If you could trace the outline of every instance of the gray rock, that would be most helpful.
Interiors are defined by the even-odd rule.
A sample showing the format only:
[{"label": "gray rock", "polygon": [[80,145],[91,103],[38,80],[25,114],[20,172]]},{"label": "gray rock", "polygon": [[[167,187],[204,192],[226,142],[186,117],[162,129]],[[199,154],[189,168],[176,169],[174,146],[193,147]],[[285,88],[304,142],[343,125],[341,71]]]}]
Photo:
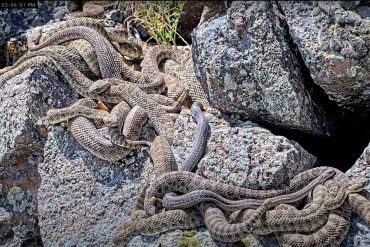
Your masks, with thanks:
[{"label": "gray rock", "polygon": [[[370,226],[363,220],[358,216],[354,214],[352,217],[351,224],[350,232],[342,245],[342,246],[347,247],[360,246],[358,247],[366,246],[370,246]],[[365,149],[363,153],[355,163],[346,173],[349,177],[353,179],[359,177],[366,178],[370,180],[370,165],[369,167],[370,159],[370,143]],[[370,192],[370,185],[368,185],[366,189],[367,192]]]},{"label": "gray rock", "polygon": [[[369,52],[370,40],[369,36],[370,30],[370,24],[369,20],[363,19],[366,14],[365,7],[354,3],[353,6],[341,4],[333,1],[313,2],[283,1],[279,1],[279,5],[284,12],[291,36],[294,42],[298,47],[306,66],[309,68],[313,81],[321,87],[331,100],[335,101],[340,107],[365,113],[369,111],[368,105],[370,101],[370,73]],[[360,10],[359,13],[352,9],[356,8]]]},{"label": "gray rock", "polygon": [[[231,184],[235,184],[240,186],[254,188],[266,188],[279,187],[290,178],[303,170],[311,168],[316,163],[316,158],[311,155],[296,143],[279,136],[274,136],[268,131],[259,127],[255,124],[248,122],[240,123],[238,126],[232,127],[222,119],[210,114],[206,113],[206,116],[209,120],[211,128],[211,136],[208,142],[208,151],[200,163],[199,173],[205,177]],[[131,247],[142,246],[158,246],[159,242],[165,246],[189,246],[191,242],[196,246],[263,246],[274,247],[278,245],[274,238],[266,237],[257,237],[251,236],[243,240],[244,244],[240,243],[229,244],[220,242],[213,239],[205,228],[200,228],[192,236],[188,236],[187,231],[172,231],[161,235],[159,238],[138,236],[134,238],[129,245]],[[179,165],[191,148],[191,143],[195,133],[196,124],[192,119],[187,110],[183,110],[177,120],[175,128],[174,140],[172,145],[176,161]],[[246,153],[250,153],[254,160],[244,157]],[[287,173],[283,172],[286,169]]]},{"label": "gray rock", "polygon": [[[49,246],[53,245],[64,246],[99,246],[110,245],[111,234],[119,224],[130,216],[138,190],[140,174],[144,163],[149,157],[146,151],[133,153],[122,161],[114,164],[103,161],[95,157],[80,146],[64,128],[51,126],[49,130],[49,134],[44,151],[44,161],[39,166],[39,170],[42,181],[38,193],[39,226],[44,245]],[[129,162],[132,158],[136,159],[134,163]]]},{"label": "gray rock", "polygon": [[306,86],[296,54],[292,50],[287,37],[289,32],[280,22],[276,6],[267,2],[249,2],[237,1],[232,3],[226,15],[216,16],[196,28],[193,33],[193,51],[196,67],[196,74],[199,80],[208,86],[211,103],[223,112],[238,113],[255,121],[262,121],[273,125],[321,135],[328,135],[330,131],[330,125],[323,110],[314,96]]},{"label": "gray rock", "polygon": [[67,104],[70,100],[72,94],[71,90],[66,87],[61,86],[62,83],[56,74],[49,69],[45,68],[41,69],[30,69],[8,81],[0,87],[0,147],[0,191],[0,207],[10,213],[12,218],[8,221],[12,230],[3,236],[0,233],[0,244],[8,244],[12,243],[17,246],[37,240],[39,237],[39,232],[37,224],[37,190],[40,183],[40,177],[37,170],[37,166],[42,161],[43,146],[47,133],[44,116],[49,108],[54,107],[60,107]]},{"label": "gray rock", "polygon": [[[250,122],[240,122],[232,126],[223,119],[208,113],[205,113],[211,128],[211,132],[207,146],[207,152],[199,164],[199,168],[198,173],[207,178],[219,181],[223,181],[238,186],[256,189],[276,188],[282,186],[284,182],[289,180],[297,174],[314,166],[316,162],[316,158],[305,150],[297,143],[282,136],[275,136],[270,131]],[[182,162],[191,149],[191,145],[196,129],[196,123],[192,120],[188,110],[183,110],[177,120],[173,144],[174,155],[178,165]]]},{"label": "gray rock", "polygon": [[123,21],[124,21],[122,12],[118,10],[113,10],[107,13],[107,18],[115,22],[123,23]]},{"label": "gray rock", "polygon": [[[0,54],[4,54],[4,46],[11,37],[15,37],[23,33],[26,29],[44,24],[53,18],[54,18],[54,14],[57,14],[56,10],[62,10],[68,12],[65,6],[65,1],[38,1],[38,5],[37,8],[2,8],[0,12],[0,29],[1,33],[0,42]],[[2,57],[0,60],[0,66],[2,67],[6,64]],[[61,12],[57,15],[61,18]]]}]

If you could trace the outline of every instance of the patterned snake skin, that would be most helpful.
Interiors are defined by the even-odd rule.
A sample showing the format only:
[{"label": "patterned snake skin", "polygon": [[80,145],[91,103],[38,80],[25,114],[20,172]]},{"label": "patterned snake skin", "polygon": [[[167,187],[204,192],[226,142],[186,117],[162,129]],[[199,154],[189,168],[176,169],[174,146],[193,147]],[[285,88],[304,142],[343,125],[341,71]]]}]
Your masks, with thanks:
[{"label": "patterned snake skin", "polygon": [[190,97],[193,102],[199,102],[203,107],[206,111],[210,110],[209,98],[207,94],[208,91],[207,86],[201,84],[199,80],[196,77],[194,70],[194,63],[191,52],[190,47],[186,50],[187,49],[178,50],[177,52],[182,54],[183,59],[181,59],[181,63],[177,63],[171,60],[167,60],[164,64],[164,72],[176,77],[181,80],[185,87],[189,92]]},{"label": "patterned snake skin", "polygon": [[104,8],[114,6],[119,2],[115,1],[87,1],[83,6],[83,12],[75,12],[70,14],[69,17],[73,18],[86,17],[86,16],[94,18],[103,18],[104,16]]},{"label": "patterned snake skin", "polygon": [[97,32],[93,29],[87,27],[79,26],[74,27],[70,27],[56,32],[51,36],[39,44],[37,44],[41,36],[41,33],[35,32],[29,37],[28,47],[30,51],[38,50],[47,46],[56,45],[68,41],[76,39],[85,39],[94,47],[99,65],[102,77],[105,78],[113,78],[122,79],[121,70],[121,63],[120,58],[117,53],[109,42]]},{"label": "patterned snake skin", "polygon": [[159,70],[159,64],[162,60],[166,58],[181,62],[179,53],[175,53],[176,49],[171,46],[152,46],[146,53],[141,63],[142,71],[146,76],[153,76],[157,78],[164,78],[166,84],[168,89],[168,96],[174,99],[178,98],[181,93],[186,90],[182,85],[181,81],[177,78],[168,74],[164,73]]},{"label": "patterned snake skin", "polygon": [[65,57],[67,59],[73,61],[76,68],[84,74],[89,74],[90,70],[88,66],[84,60],[79,56],[78,51],[73,48],[58,45],[54,46],[46,47],[40,50],[32,52],[27,53],[17,60],[18,61],[11,66],[8,66],[0,70],[0,77],[2,81],[6,81],[15,76],[23,72],[27,68],[26,64],[28,64],[28,60],[40,56],[47,56],[51,53],[55,53]]},{"label": "patterned snake skin", "polygon": [[254,190],[230,185],[207,179],[192,173],[184,171],[178,171],[170,172],[159,177],[148,189],[147,197],[145,201],[145,210],[151,215],[155,213],[157,207],[152,203],[157,199],[162,199],[165,194],[171,192],[176,192],[184,194],[196,190],[208,190],[216,193],[228,199],[236,200],[245,199],[265,199],[271,197],[294,192],[297,191],[305,186],[325,171],[332,168],[324,167],[317,167],[301,173],[294,177],[286,188],[275,190]]},{"label": "patterned snake skin", "polygon": [[207,118],[206,118],[201,110],[199,102],[194,102],[191,108],[191,113],[197,124],[196,132],[193,143],[190,153],[182,163],[179,170],[186,171],[192,171],[197,165],[200,161],[204,154],[205,149],[207,142],[207,137],[210,129]]},{"label": "patterned snake skin", "polygon": [[[93,154],[101,159],[106,160],[110,162],[114,162],[119,160],[125,157],[130,151],[130,149],[128,149],[114,145],[110,140],[104,138],[100,130],[96,129],[92,122],[87,119],[83,117],[76,117],[69,122],[69,128],[72,135],[80,145]],[[90,99],[85,98],[80,100],[73,105],[96,106],[95,102]]]},{"label": "patterned snake skin", "polygon": [[[312,223],[317,225],[318,230],[315,230],[315,232],[309,234],[291,233],[275,233],[279,242],[283,246],[298,246],[298,245],[303,247],[308,246],[339,246],[346,236],[348,232],[350,224],[350,220],[352,212],[347,202],[343,202],[340,208],[329,212],[329,216],[323,218],[327,219],[326,223],[320,228],[321,224],[318,224],[320,220]],[[331,179],[324,183],[328,191],[327,196],[328,194],[327,200],[335,200],[335,198],[340,189],[339,185],[333,180]],[[284,208],[284,205],[280,205],[280,209]],[[291,207],[296,210],[293,206],[289,205],[288,210],[290,206]]]},{"label": "patterned snake skin", "polygon": [[89,92],[92,95],[105,98],[107,102],[114,103],[118,103],[123,100],[127,102],[130,106],[140,106],[144,109],[147,114],[149,118],[149,122],[154,128],[158,134],[166,136],[169,138],[169,141],[172,141],[171,134],[166,132],[173,129],[174,122],[172,118],[168,114],[165,110],[161,109],[160,105],[152,99],[152,98],[139,88],[133,85],[129,84],[114,85],[108,81],[98,80],[90,87]]},{"label": "patterned snake skin", "polygon": [[[205,202],[210,201],[214,203],[225,211],[235,211],[243,209],[256,209],[262,205],[265,201],[265,199],[254,199],[234,200],[229,200],[220,196],[216,193],[210,191],[204,190],[196,190],[181,196],[175,196],[171,193],[166,194],[163,199],[163,206],[167,209],[181,209],[191,207],[201,202]],[[271,198],[272,204],[292,203],[300,200],[307,196],[308,193],[316,186],[324,182],[332,176],[334,175],[335,171],[329,169],[326,171],[317,178],[313,180],[306,186],[300,190],[293,193],[278,196]]]}]

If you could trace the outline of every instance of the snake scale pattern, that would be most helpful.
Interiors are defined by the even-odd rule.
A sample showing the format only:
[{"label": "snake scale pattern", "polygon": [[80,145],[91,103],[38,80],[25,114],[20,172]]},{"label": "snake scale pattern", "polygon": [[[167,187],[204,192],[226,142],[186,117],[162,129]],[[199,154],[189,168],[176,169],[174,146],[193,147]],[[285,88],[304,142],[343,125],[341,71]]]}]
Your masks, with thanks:
[{"label": "snake scale pattern", "polygon": [[[117,162],[139,146],[147,146],[153,162],[153,181],[143,181],[132,218],[119,226],[112,235],[112,241],[119,245],[126,245],[138,234],[153,236],[173,229],[190,229],[205,225],[213,238],[226,242],[238,242],[249,234],[263,235],[274,234],[281,246],[301,247],[310,246],[339,246],[349,231],[351,213],[355,212],[370,225],[370,201],[361,192],[369,182],[364,179],[350,180],[340,171],[331,167],[319,167],[297,174],[283,189],[255,190],[235,186],[207,179],[193,173],[206,151],[207,140],[210,130],[207,119],[201,109],[212,112],[207,93],[207,88],[197,80],[194,71],[194,62],[189,48],[181,49],[167,45],[150,46],[140,40],[136,40],[125,28],[107,28],[100,19],[104,14],[104,9],[117,4],[106,1],[91,1],[84,4],[82,12],[71,14],[69,20],[47,34],[35,30],[28,38],[28,52],[13,65],[0,70],[0,85],[29,68],[43,66],[59,71],[66,82],[83,97],[70,106],[49,110],[46,117],[51,125],[67,122],[72,136],[84,148],[99,158],[112,162]],[[192,102],[191,113],[197,125],[191,151],[180,165],[176,164],[171,147],[174,123],[180,110],[184,109],[187,101]],[[157,136],[152,140],[140,140],[141,132],[146,121],[155,129]],[[141,58],[141,71],[133,69],[129,60]],[[229,214],[240,211],[236,222],[230,222]],[[295,207],[307,197],[308,204],[303,208]]]}]

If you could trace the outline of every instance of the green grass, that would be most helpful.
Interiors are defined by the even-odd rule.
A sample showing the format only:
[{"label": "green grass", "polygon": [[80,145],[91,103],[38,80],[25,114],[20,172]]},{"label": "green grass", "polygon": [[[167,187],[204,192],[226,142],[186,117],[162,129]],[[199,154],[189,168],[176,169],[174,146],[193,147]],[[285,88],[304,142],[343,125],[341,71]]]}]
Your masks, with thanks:
[{"label": "green grass", "polygon": [[157,44],[172,44],[176,45],[176,39],[180,38],[184,41],[182,37],[176,32],[179,20],[183,11],[184,6],[186,2],[184,1],[155,1],[149,2],[141,3],[138,8],[135,14],[134,19],[140,24],[148,31],[150,36],[155,40]]}]

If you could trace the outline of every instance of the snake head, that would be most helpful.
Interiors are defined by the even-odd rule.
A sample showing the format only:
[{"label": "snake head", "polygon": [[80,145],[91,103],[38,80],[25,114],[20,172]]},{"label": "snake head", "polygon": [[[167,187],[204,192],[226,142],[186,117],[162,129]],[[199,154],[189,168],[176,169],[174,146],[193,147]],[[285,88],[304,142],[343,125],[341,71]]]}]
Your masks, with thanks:
[{"label": "snake head", "polygon": [[270,209],[274,207],[274,205],[271,199],[269,198],[267,198],[263,203],[264,207],[265,205],[267,209]]},{"label": "snake head", "polygon": [[336,173],[334,169],[328,169],[324,171],[320,176],[321,179],[323,179],[323,182],[330,178]]},{"label": "snake head", "polygon": [[114,127],[118,125],[118,120],[117,116],[109,114],[108,116],[104,117],[103,116],[103,121],[106,125],[110,127]]},{"label": "snake head", "polygon": [[365,178],[359,178],[355,180],[353,180],[355,181],[348,186],[348,190],[352,193],[356,193],[361,191],[369,184],[369,180]]},{"label": "snake head", "polygon": [[36,29],[28,36],[27,41],[28,45],[36,45],[38,44],[40,39],[42,35],[41,30],[37,29]]},{"label": "snake head", "polygon": [[104,80],[98,80],[92,83],[88,90],[88,93],[93,94],[101,94],[107,91],[113,84],[113,83],[109,81],[102,79]]}]

